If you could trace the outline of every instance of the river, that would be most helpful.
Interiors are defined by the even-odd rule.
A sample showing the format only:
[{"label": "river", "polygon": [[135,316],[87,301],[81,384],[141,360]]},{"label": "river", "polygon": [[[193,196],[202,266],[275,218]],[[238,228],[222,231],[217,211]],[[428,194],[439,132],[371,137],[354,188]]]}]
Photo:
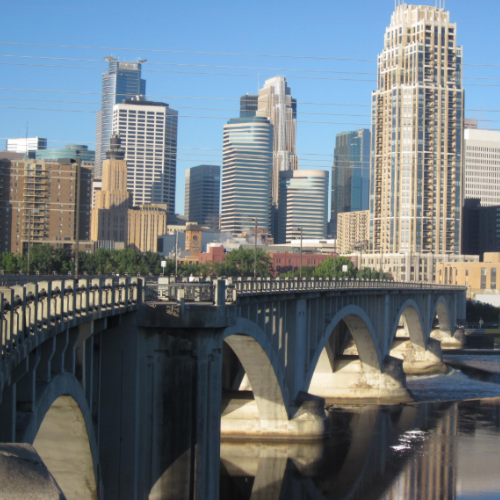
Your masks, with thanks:
[{"label": "river", "polygon": [[[435,500],[500,500],[500,383],[495,383],[500,377],[500,355],[489,356],[450,356],[444,359],[454,365],[448,374],[424,377],[408,377],[408,386],[416,398],[414,403],[388,406],[360,405],[345,406],[330,404],[328,410],[331,426],[331,436],[327,441],[310,443],[250,443],[222,442],[221,450],[220,500]],[[494,375],[478,380],[476,369],[487,370]],[[474,379],[458,370],[459,365]]]}]

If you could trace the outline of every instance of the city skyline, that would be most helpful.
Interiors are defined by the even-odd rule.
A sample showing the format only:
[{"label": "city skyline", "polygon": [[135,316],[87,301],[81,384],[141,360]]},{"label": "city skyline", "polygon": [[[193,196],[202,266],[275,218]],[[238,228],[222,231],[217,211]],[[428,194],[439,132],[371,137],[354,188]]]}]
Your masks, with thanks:
[{"label": "city skyline", "polygon": [[[273,24],[273,32],[282,34],[280,38],[253,37],[251,46],[235,37],[236,26],[228,22],[216,36],[206,24],[206,8],[188,16],[202,33],[210,31],[210,42],[202,48],[198,39],[178,41],[183,7],[174,14],[177,24],[167,37],[158,38],[153,29],[145,35],[132,29],[136,21],[122,12],[115,13],[125,29],[110,29],[104,22],[107,16],[92,18],[95,46],[103,49],[74,49],[9,46],[10,54],[40,57],[87,58],[89,62],[45,61],[46,66],[18,66],[11,63],[38,64],[38,60],[4,59],[9,64],[0,67],[12,84],[9,88],[88,92],[93,94],[64,94],[4,91],[5,98],[74,101],[58,103],[6,100],[3,106],[79,110],[79,113],[4,108],[5,123],[0,124],[2,137],[22,137],[29,121],[29,135],[47,137],[51,147],[61,147],[55,141],[86,145],[95,150],[95,110],[100,109],[101,74],[107,72],[107,63],[102,59],[110,54],[124,61],[135,61],[139,58],[149,58],[142,66],[142,77],[148,81],[147,95],[150,99],[167,101],[180,115],[178,176],[176,212],[181,213],[184,205],[184,172],[186,168],[203,163],[220,164],[222,155],[220,130],[230,117],[237,117],[238,99],[246,93],[255,94],[267,78],[284,74],[300,104],[298,120],[297,153],[301,160],[300,168],[332,168],[334,137],[339,131],[370,126],[369,106],[376,64],[375,60],[382,47],[380,34],[395,6],[391,1],[373,3],[360,1],[364,15],[354,18],[346,5],[325,6],[325,16],[337,29],[321,31],[323,20],[314,29],[306,23],[303,27],[315,43],[302,41]],[[461,44],[467,47],[465,63],[489,64],[497,60],[489,56],[498,36],[490,29],[481,29],[485,11],[450,0],[447,5],[459,27]],[[477,110],[500,109],[494,82],[469,79],[498,77],[498,69],[484,67],[464,66],[464,87],[469,90],[466,109]],[[147,52],[155,48],[162,49],[250,54],[275,54],[304,56],[304,59]],[[497,128],[496,124],[483,121],[496,118],[494,114],[472,110],[465,116],[479,118],[481,128]],[[88,46],[87,33],[78,26],[72,43],[76,46]],[[39,12],[36,19],[28,8],[25,20],[28,26],[42,22],[47,13]],[[257,69],[232,69],[183,67],[178,64],[242,67]],[[364,37],[349,37],[349,44],[342,43],[355,25],[362,29]],[[500,10],[498,5],[487,2],[484,7],[492,18]],[[4,39],[19,42],[19,35],[8,26]],[[22,41],[37,44],[38,40],[29,31]],[[353,106],[311,105],[314,103],[358,104]],[[340,58],[345,60],[314,60],[308,56]],[[271,21],[265,19],[256,29],[259,34]],[[52,33],[44,43],[60,44]],[[65,19],[69,14],[61,8],[57,13],[58,18]],[[291,19],[299,18],[292,8],[285,15]],[[200,73],[236,74],[249,76],[225,76]],[[33,74],[36,84],[28,85],[28,77]],[[239,9],[226,5],[233,16]],[[16,11],[8,7],[6,19]],[[105,47],[129,47],[127,51]],[[91,0],[88,9],[98,8]],[[311,14],[300,19],[312,20]],[[202,100],[184,99],[199,96]],[[434,5],[433,0],[420,3]],[[310,113],[331,113],[325,116]],[[211,14],[209,19],[219,23]]]}]

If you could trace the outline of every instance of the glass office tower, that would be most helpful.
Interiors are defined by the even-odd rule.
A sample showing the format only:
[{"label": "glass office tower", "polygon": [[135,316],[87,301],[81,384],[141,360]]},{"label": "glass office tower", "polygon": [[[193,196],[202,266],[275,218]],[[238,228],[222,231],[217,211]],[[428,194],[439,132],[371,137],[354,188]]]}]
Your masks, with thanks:
[{"label": "glass office tower", "polygon": [[257,218],[259,227],[269,232],[271,212],[271,180],[273,164],[273,127],[268,119],[260,117],[231,119],[224,127],[223,151],[221,230],[236,233],[253,226],[253,219]]},{"label": "glass office tower", "polygon": [[104,59],[109,63],[108,73],[102,75],[102,98],[101,109],[97,114],[96,141],[96,147],[94,177],[96,179],[101,179],[102,163],[106,158],[106,152],[109,148],[109,143],[112,133],[113,106],[127,99],[140,95],[144,96],[146,92],[146,81],[141,78],[141,64],[147,60],[139,60],[135,63],[131,62],[121,62],[113,57],[109,56]]},{"label": "glass office tower", "polygon": [[337,217],[339,213],[365,210],[369,210],[369,182],[370,150],[370,131],[366,129],[339,133],[336,137],[336,144],[334,152],[334,165],[332,169],[331,208],[332,235],[337,235]]},{"label": "glass office tower", "polygon": [[184,214],[188,221],[197,223],[203,226],[208,226],[215,229],[219,228],[220,193],[221,179],[221,169],[219,165],[199,165],[186,170],[185,177],[185,209]]},{"label": "glass office tower", "polygon": [[328,187],[329,175],[327,171],[317,170],[295,170],[280,172],[279,181],[279,196],[280,202],[278,212],[278,243],[290,243],[291,240],[299,237],[301,228],[303,239],[322,239],[326,237],[328,205]]}]

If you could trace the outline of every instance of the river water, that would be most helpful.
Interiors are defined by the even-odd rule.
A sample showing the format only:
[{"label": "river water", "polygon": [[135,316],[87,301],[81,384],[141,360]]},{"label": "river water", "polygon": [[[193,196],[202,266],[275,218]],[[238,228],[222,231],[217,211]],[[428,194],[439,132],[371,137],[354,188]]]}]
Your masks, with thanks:
[{"label": "river water", "polygon": [[416,403],[387,406],[351,406],[329,405],[328,410],[331,426],[331,436],[327,441],[315,443],[221,443],[221,459],[220,500],[226,500],[418,500],[500,500],[500,384],[493,382],[495,375],[478,380],[465,375],[456,366],[460,365],[466,368],[484,369],[500,375],[500,356],[490,356],[453,356],[445,359],[455,366],[449,374],[425,377],[409,377],[407,383],[416,399]]}]

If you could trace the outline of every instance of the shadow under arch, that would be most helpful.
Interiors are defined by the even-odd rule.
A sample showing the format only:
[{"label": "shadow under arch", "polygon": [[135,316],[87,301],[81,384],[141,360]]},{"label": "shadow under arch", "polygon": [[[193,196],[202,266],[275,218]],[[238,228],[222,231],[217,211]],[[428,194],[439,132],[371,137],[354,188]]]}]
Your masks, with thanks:
[{"label": "shadow under arch", "polygon": [[98,450],[93,428],[91,416],[82,387],[74,375],[67,373],[62,373],[53,378],[49,384],[41,391],[36,407],[16,438],[18,442],[26,442],[32,444],[67,497],[85,500],[94,500],[98,498],[97,478]]},{"label": "shadow under arch", "polygon": [[445,297],[440,296],[436,302],[433,313],[430,317],[430,321],[429,330],[432,331],[433,327],[433,323],[436,317],[437,317],[439,324],[439,330],[443,333],[447,335],[451,336],[453,332],[452,332],[450,316],[450,310],[449,305]]},{"label": "shadow under arch", "polygon": [[346,324],[356,344],[361,364],[368,371],[382,371],[383,363],[382,354],[376,340],[374,332],[374,328],[370,319],[363,309],[354,305],[350,305],[343,308],[335,314],[318,343],[313,357],[310,362],[309,369],[304,380],[303,391],[308,392],[312,380],[321,356],[325,354],[326,347],[330,337],[339,323],[343,320]]},{"label": "shadow under arch", "polygon": [[288,394],[285,385],[285,375],[279,363],[278,356],[275,352],[270,341],[265,334],[255,323],[243,318],[238,318],[236,325],[226,329],[223,334],[223,339],[231,348],[238,358],[245,371],[250,383],[260,416],[261,421],[268,422],[286,422],[290,417]]},{"label": "shadow under arch", "polygon": [[391,330],[391,337],[390,342],[393,343],[396,337],[398,327],[401,317],[404,317],[409,336],[412,344],[418,347],[425,348],[426,344],[426,334],[424,331],[424,322],[422,318],[421,312],[418,306],[414,300],[408,299],[401,307],[396,316],[396,319]]}]

